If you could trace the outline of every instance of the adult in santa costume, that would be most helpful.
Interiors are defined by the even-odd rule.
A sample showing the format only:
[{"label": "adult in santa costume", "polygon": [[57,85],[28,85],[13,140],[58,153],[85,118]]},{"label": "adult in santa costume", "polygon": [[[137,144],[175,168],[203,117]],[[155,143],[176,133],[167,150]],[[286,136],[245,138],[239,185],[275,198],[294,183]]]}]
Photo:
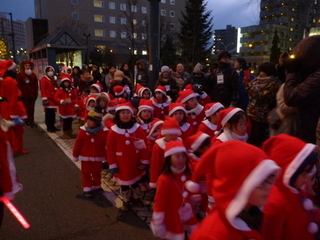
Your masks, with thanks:
[{"label": "adult in santa costume", "polygon": [[[199,172],[210,172],[214,174],[213,183],[213,192],[216,202],[215,208],[201,223],[198,228],[194,231],[190,238],[192,240],[201,240],[205,239],[220,240],[246,240],[251,239],[262,240],[263,238],[260,230],[260,226],[262,218],[262,213],[259,207],[264,206],[267,202],[267,198],[276,176],[280,169],[274,161],[270,160],[262,150],[254,146],[238,141],[230,141],[210,148],[202,157],[195,170],[195,175]],[[186,187],[191,191],[197,191],[197,185],[191,182],[187,182]]]},{"label": "adult in santa costume", "polygon": [[25,120],[25,124],[32,127],[35,126],[34,119],[34,113],[35,103],[38,96],[38,80],[36,74],[32,71],[34,66],[32,62],[28,60],[24,60],[21,64],[21,71],[17,74],[17,78],[16,78],[18,85],[18,87],[21,92],[21,98],[27,112],[27,117]]},{"label": "adult in santa costume", "polygon": [[158,180],[158,186],[154,201],[154,205],[151,225],[150,226],[155,236],[165,239],[174,240],[185,240],[185,231],[192,232],[196,227],[198,223],[191,205],[191,198],[193,197],[185,188],[185,181],[191,178],[191,173],[188,164],[187,152],[182,142],[180,141],[171,141],[166,143],[164,156],[165,158],[164,169]]},{"label": "adult in santa costume", "polygon": [[9,128],[5,134],[7,139],[10,143],[12,147],[14,154],[28,153],[29,152],[23,149],[23,136],[24,128],[22,119],[27,118],[27,114],[24,106],[21,100],[21,92],[19,91],[17,82],[15,79],[17,74],[16,71],[16,64],[10,60],[0,62],[0,71],[3,76],[1,86],[0,95],[2,99],[1,110],[2,118],[7,121],[13,121],[13,126]]},{"label": "adult in santa costume", "polygon": [[281,134],[271,138],[264,142],[262,148],[282,169],[281,174],[270,194],[269,201],[263,210],[264,214],[262,229],[266,240],[310,240],[319,239],[314,237],[318,232],[318,227],[312,218],[312,215],[308,212],[312,206],[312,201],[302,197],[301,191],[305,186],[307,180],[317,160],[317,156],[315,152],[316,145],[307,143],[297,138],[285,134]]},{"label": "adult in santa costume", "polygon": [[[110,171],[116,180],[121,186],[121,194],[123,198],[123,210],[128,211],[130,206],[130,200],[134,205],[141,206],[143,205],[140,199],[140,189],[138,183],[139,181],[146,172],[145,170],[147,165],[149,164],[148,153],[146,146],[146,137],[143,129],[137,124],[133,115],[133,107],[128,101],[127,103],[119,104],[116,110],[116,114],[114,120],[114,124],[109,131],[107,143],[107,157]],[[132,195],[134,199],[130,199]]]},{"label": "adult in santa costume", "polygon": [[[5,141],[5,137],[3,132],[0,128],[0,197],[2,194],[5,196],[9,199],[13,199],[16,193],[22,190],[22,186],[19,181],[17,177],[16,171],[13,158],[11,147],[9,143]],[[3,209],[4,207],[2,202],[0,200],[0,228],[2,223],[3,215]],[[2,119],[0,115],[0,120]]]},{"label": "adult in santa costume", "polygon": [[56,101],[55,103],[54,98],[55,94],[59,87],[57,83],[56,78],[54,75],[54,68],[51,66],[46,66],[44,70],[44,75],[40,80],[40,88],[41,92],[42,104],[45,110],[45,122],[47,129],[48,132],[54,132],[58,130],[55,126],[55,122],[56,116],[55,114],[58,107]]}]

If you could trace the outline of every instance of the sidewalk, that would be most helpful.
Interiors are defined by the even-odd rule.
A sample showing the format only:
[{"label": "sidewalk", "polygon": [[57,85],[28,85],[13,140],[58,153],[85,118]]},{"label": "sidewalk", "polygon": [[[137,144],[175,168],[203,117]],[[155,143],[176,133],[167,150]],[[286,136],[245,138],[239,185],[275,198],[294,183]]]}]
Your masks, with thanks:
[{"label": "sidewalk", "polygon": [[[122,207],[122,200],[119,191],[120,185],[113,181],[112,177],[106,170],[102,170],[102,188],[105,190],[104,195],[115,207],[120,208]],[[142,192],[142,200],[145,206],[140,208],[132,207],[132,211],[134,211],[145,223],[149,224],[151,220],[152,214],[152,209],[151,200],[153,199],[154,191],[149,191],[145,192]],[[75,139],[66,140],[61,138],[62,134],[62,131],[57,131],[59,132],[53,133],[47,132],[48,136],[55,141],[60,148],[69,158],[72,162],[72,151]],[[35,121],[39,128],[46,132],[46,126],[44,120],[44,113],[41,99],[42,98],[38,97],[35,108]],[[79,128],[78,121],[74,119],[73,124],[73,133],[77,134]],[[59,127],[59,117],[56,113],[56,126]],[[81,166],[80,162],[73,162],[80,170]]]}]

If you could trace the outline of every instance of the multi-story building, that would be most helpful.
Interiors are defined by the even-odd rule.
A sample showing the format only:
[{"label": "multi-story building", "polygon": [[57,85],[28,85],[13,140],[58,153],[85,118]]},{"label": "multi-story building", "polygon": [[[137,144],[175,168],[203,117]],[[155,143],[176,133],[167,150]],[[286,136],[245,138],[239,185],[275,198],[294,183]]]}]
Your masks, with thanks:
[{"label": "multi-story building", "polygon": [[[132,54],[139,55],[148,55],[148,32],[149,4],[149,0],[57,0],[53,1],[47,0],[35,0],[35,12],[36,18],[47,19],[48,23],[49,34],[63,28],[67,29],[73,36],[77,40],[88,46],[89,52],[96,50],[109,57],[108,61],[117,64],[128,60],[128,55]],[[173,35],[179,31],[180,27],[179,18],[181,18],[181,11],[184,7],[184,1],[172,0],[161,0],[160,5],[161,35],[169,34]]]},{"label": "multi-story building", "polygon": [[227,24],[226,29],[220,29],[214,30],[214,54],[216,54],[220,51],[222,50],[226,50],[230,52],[232,54],[236,52],[237,42],[237,29],[234,27],[230,25],[228,25]]}]

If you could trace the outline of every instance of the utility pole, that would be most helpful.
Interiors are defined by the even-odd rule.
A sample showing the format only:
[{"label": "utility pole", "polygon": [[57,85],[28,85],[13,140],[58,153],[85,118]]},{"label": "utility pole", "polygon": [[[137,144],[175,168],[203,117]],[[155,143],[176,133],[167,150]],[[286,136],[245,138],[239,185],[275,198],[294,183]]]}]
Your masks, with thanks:
[{"label": "utility pole", "polygon": [[83,35],[86,39],[86,47],[87,45],[86,54],[86,64],[89,65],[89,53],[88,42],[88,38],[91,36],[90,33],[86,34],[85,32]]},{"label": "utility pole", "polygon": [[160,43],[159,39],[160,31],[160,23],[159,6],[160,0],[149,0],[150,4],[149,23],[150,21],[149,36],[149,86],[148,86],[152,91],[154,90],[154,86],[159,74],[160,62]]},{"label": "utility pole", "polygon": [[15,50],[16,52],[15,45],[14,36],[14,32],[13,21],[12,14],[10,11],[9,16],[10,14],[11,29],[12,44],[12,48],[13,58],[14,62],[16,62],[16,54]]}]

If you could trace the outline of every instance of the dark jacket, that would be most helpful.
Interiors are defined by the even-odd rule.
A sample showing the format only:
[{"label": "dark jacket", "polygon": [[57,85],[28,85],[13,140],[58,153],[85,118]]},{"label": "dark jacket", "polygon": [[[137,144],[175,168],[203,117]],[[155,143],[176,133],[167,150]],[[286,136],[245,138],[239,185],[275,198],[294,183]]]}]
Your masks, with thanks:
[{"label": "dark jacket", "polygon": [[92,75],[94,79],[95,83],[96,82],[102,83],[102,77],[101,73],[97,70],[96,71],[92,71]]},{"label": "dark jacket", "polygon": [[[235,107],[238,101],[238,75],[236,71],[232,69],[231,65],[226,63],[220,62],[219,63],[219,68],[215,70],[215,72],[213,76],[212,85],[213,83],[213,88],[209,95],[213,102],[219,102],[221,103],[227,108],[231,106]],[[223,83],[218,83],[218,78],[217,76],[222,73],[223,75]]]},{"label": "dark jacket", "polygon": [[310,143],[316,143],[316,134],[317,124],[320,114],[320,36],[313,36],[304,39],[295,46],[292,52],[300,62],[300,66],[298,67],[296,72],[287,74],[284,90],[284,96],[285,102],[288,106],[297,107],[299,112],[300,119],[299,123],[297,136],[303,140]]},{"label": "dark jacket", "polygon": [[172,99],[172,102],[175,102],[178,96],[179,88],[175,80],[175,79],[170,76],[169,77],[166,81],[166,79],[163,79],[162,75],[160,74],[158,79],[155,84],[155,88],[160,85],[161,86],[170,86],[166,89],[171,89],[166,92],[168,96]]},{"label": "dark jacket", "polygon": [[145,59],[141,59],[136,62],[136,65],[140,64],[144,67],[141,69],[137,68],[136,83],[136,84],[140,84],[145,87],[148,87],[149,79],[149,73],[147,67],[147,61]]}]

